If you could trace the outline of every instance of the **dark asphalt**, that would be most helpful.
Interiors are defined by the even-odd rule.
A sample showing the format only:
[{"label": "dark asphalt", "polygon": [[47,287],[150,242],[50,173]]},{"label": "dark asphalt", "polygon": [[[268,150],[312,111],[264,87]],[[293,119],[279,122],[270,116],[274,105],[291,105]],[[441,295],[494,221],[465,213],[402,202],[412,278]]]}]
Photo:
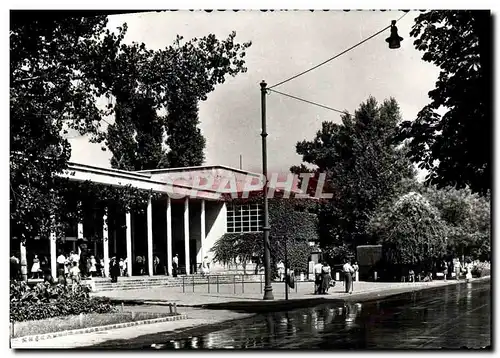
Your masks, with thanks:
[{"label": "dark asphalt", "polygon": [[168,349],[319,349],[327,350],[344,349],[452,349],[465,348],[480,349],[486,347],[491,348],[491,281],[460,284],[402,294],[375,301],[360,303],[348,302],[341,304],[334,302],[304,309],[299,309],[282,312],[259,314],[250,318],[178,333],[161,333],[141,337],[128,341],[107,342],[91,348]]}]

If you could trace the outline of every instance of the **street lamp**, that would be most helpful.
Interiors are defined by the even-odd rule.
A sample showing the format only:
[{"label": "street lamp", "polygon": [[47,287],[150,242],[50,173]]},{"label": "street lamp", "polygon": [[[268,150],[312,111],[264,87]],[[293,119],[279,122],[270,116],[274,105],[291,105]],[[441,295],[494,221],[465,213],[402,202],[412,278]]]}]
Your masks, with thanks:
[{"label": "street lamp", "polygon": [[267,135],[266,128],[266,104],[267,84],[264,80],[260,83],[261,91],[261,106],[262,128],[261,136],[262,138],[262,158],[264,182],[263,189],[264,222],[263,231],[264,253],[264,261],[265,283],[263,300],[274,300],[271,282],[270,248],[269,237],[269,233],[270,229],[269,224],[268,199],[267,194],[267,186],[268,182],[267,175],[267,146],[266,139]]},{"label": "street lamp", "polygon": [[396,20],[392,20],[390,30],[391,28],[391,36],[386,39],[386,43],[387,41],[390,49],[396,49],[400,48],[400,42],[404,39],[398,35],[398,31],[396,26]]}]

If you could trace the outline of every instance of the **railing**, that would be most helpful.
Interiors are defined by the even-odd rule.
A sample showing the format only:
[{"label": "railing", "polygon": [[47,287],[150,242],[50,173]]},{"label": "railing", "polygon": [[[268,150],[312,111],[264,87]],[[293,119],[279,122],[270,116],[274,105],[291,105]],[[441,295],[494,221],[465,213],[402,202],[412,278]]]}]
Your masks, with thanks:
[{"label": "railing", "polygon": [[[238,294],[242,294],[263,293],[265,284],[264,274],[226,274],[222,275],[207,275],[203,276],[199,275],[186,276],[182,276],[182,283],[181,288],[183,293],[192,293],[197,292],[202,293],[215,293]],[[273,288],[286,287],[291,292],[293,291],[298,292],[298,286],[312,281],[301,281],[296,275],[294,282],[295,284],[293,289],[289,288],[288,284],[284,281],[273,281]]]}]

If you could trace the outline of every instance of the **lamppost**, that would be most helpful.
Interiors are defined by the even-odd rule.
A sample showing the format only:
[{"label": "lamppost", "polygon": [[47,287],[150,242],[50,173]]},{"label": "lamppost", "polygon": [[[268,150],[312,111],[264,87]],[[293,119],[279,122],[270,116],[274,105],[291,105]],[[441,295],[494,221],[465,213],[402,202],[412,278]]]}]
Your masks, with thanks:
[{"label": "lamppost", "polygon": [[[272,289],[271,278],[270,253],[269,230],[270,232],[269,220],[267,189],[268,180],[267,177],[267,144],[266,140],[267,136],[266,127],[266,104],[267,84],[264,80],[260,83],[261,91],[261,106],[262,128],[261,136],[262,138],[262,158],[264,182],[263,188],[264,222],[263,230],[264,252],[264,263],[265,277],[264,300],[274,300]],[[390,49],[396,49],[400,47],[400,42],[404,39],[398,35],[398,31],[396,25],[397,20],[392,20],[390,28],[391,29],[391,33],[390,37],[386,39]]]},{"label": "lamppost", "polygon": [[267,84],[264,80],[260,83],[261,91],[261,106],[262,128],[261,136],[262,138],[262,158],[264,182],[263,189],[264,222],[263,231],[264,253],[265,286],[263,300],[272,300],[274,299],[271,281],[270,249],[269,236],[270,227],[269,226],[269,219],[267,189],[268,180],[267,177],[267,146],[266,139],[267,135],[266,128],[266,104]]}]

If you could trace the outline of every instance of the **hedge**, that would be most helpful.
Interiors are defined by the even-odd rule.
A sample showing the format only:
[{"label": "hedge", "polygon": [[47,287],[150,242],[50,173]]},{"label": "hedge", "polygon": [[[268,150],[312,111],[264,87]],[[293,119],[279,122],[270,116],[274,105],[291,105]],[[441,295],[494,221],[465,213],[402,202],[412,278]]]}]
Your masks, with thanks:
[{"label": "hedge", "polygon": [[77,315],[81,313],[106,313],[115,312],[115,309],[108,298],[98,297],[90,297],[88,287],[79,285],[74,288],[68,286],[58,285],[52,285],[49,283],[39,283],[32,289],[24,282],[12,281],[10,287],[10,321],[23,322],[21,321],[36,320],[71,315]]}]

